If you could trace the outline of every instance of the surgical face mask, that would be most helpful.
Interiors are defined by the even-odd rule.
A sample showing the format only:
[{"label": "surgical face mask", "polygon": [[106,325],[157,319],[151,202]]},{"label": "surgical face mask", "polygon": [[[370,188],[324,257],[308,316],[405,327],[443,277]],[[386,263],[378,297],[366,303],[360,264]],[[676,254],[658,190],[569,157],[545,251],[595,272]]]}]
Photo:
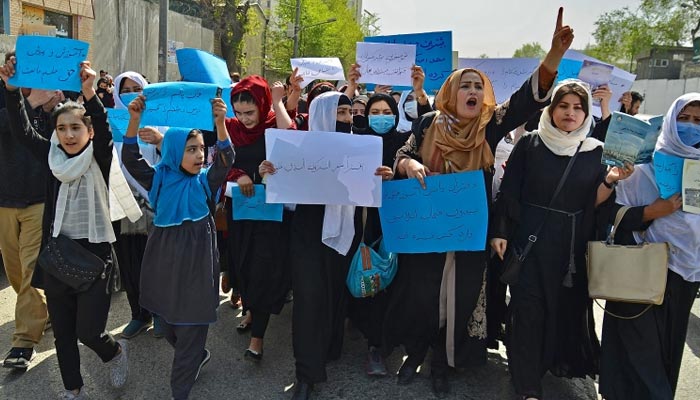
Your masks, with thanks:
[{"label": "surgical face mask", "polygon": [[367,119],[364,115],[359,115],[359,114],[353,116],[353,126],[358,128],[361,129],[366,129],[368,124]]},{"label": "surgical face mask", "polygon": [[352,129],[352,123],[348,123],[339,121],[336,121],[336,132],[347,133],[351,133]]},{"label": "surgical face mask", "polygon": [[375,133],[380,134],[384,134],[390,131],[395,125],[396,117],[393,115],[371,115],[368,117],[369,121],[369,126]]},{"label": "surgical face mask", "polygon": [[682,143],[688,146],[693,147],[697,147],[700,142],[700,125],[688,122],[677,122],[677,129],[679,137]]},{"label": "surgical face mask", "polygon": [[417,119],[418,117],[417,103],[416,99],[411,101],[406,101],[404,104],[404,108],[406,115],[412,119]]}]

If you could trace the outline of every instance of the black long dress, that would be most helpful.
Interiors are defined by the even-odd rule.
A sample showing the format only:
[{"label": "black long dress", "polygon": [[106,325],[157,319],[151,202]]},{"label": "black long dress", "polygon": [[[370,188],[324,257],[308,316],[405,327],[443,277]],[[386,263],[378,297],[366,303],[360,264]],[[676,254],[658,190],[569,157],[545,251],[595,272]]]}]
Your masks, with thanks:
[{"label": "black long dress", "polygon": [[[283,222],[246,220],[229,220],[229,244],[231,248],[231,262],[244,307],[251,310],[254,318],[256,311],[263,314],[279,314],[284,304],[285,296],[289,286],[288,248],[291,213],[285,212]],[[236,151],[236,159],[232,167],[245,171],[255,184],[263,183],[257,168],[265,158],[265,141],[264,135],[248,146],[237,146]],[[233,210],[228,209],[229,217]]]},{"label": "black long dress", "polygon": [[[511,298],[506,324],[509,367],[518,394],[542,398],[541,378],[548,370],[557,376],[572,377],[595,376],[598,370],[599,343],[595,334],[591,300],[588,298],[585,253],[587,241],[592,239],[595,223],[595,201],[598,187],[605,177],[605,167],[600,162],[602,151],[601,147],[579,154],[563,187],[552,207],[545,224],[523,265],[516,283],[511,286]],[[492,222],[492,237],[508,239],[508,245],[522,249],[530,236],[546,215],[546,210],[557,185],[571,157],[556,155],[548,149],[536,134],[522,137],[511,154],[498,197]],[[576,267],[571,288],[563,285],[572,254]]]},{"label": "black long dress", "polygon": [[[667,284],[662,305],[652,307],[638,318],[625,320],[605,315],[603,324],[599,387],[599,392],[608,400],[673,400],[679,376],[691,309],[700,283],[685,281],[680,275],[669,269],[667,277]],[[616,231],[615,243],[630,245],[637,243],[632,235],[633,231],[644,231],[652,222],[642,222],[644,205],[628,210]],[[646,305],[606,301],[606,310],[621,316],[634,316],[643,311]],[[614,203],[612,196],[606,204],[606,222],[612,223],[618,210],[622,206]]]},{"label": "black long dress", "polygon": [[290,254],[292,274],[292,286],[294,294],[293,311],[293,346],[296,369],[296,376],[298,381],[312,384],[326,381],[327,377],[325,367],[327,361],[338,359],[341,353],[348,302],[350,295],[345,283],[351,260],[359,245],[362,222],[360,207],[356,209],[354,223],[356,234],[347,255],[341,255],[331,248],[322,243],[321,238],[325,209],[324,205],[297,205],[292,222],[290,246]]},{"label": "black long dress", "polygon": [[[384,323],[384,350],[389,353],[393,347],[403,345],[408,356],[421,364],[429,348],[433,348],[433,370],[440,369],[442,374],[448,366],[462,367],[484,364],[487,358],[485,309],[486,305],[486,279],[487,251],[455,252],[455,316],[451,331],[440,327],[440,293],[447,253],[399,254],[397,274],[391,288],[389,302]],[[532,87],[539,87],[539,68],[507,102],[497,106],[492,118],[486,127],[486,139],[494,155],[499,141],[509,132],[525,122],[533,114],[549,103],[548,92],[539,89],[536,98]],[[428,113],[414,122],[412,134],[407,143],[399,152],[421,162],[420,147],[425,129],[429,127],[435,117],[435,113]],[[487,201],[490,204],[493,170],[484,170]]]}]

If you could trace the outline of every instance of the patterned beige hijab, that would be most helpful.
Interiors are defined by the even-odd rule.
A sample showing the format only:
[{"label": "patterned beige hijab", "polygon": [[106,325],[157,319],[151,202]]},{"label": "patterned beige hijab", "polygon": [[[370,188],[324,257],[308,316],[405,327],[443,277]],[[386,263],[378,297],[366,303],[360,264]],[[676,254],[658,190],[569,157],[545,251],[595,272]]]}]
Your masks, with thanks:
[{"label": "patterned beige hijab", "polygon": [[[492,84],[485,74],[475,69],[467,68],[455,71],[450,75],[442,86],[435,100],[438,112],[432,124],[427,128],[421,151],[423,162],[434,172],[457,172],[492,168],[494,161],[494,156],[486,140],[486,126],[490,121],[494,113],[496,106],[495,96]],[[484,97],[480,115],[476,118],[461,120],[457,117],[457,94],[459,90],[461,77],[466,72],[475,72],[482,78]]]}]

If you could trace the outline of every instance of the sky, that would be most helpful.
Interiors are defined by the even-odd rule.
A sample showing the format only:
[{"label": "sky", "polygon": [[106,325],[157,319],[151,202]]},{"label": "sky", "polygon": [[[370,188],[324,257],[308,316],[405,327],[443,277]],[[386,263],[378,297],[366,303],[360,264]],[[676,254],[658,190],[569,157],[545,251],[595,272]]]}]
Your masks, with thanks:
[{"label": "sky", "polygon": [[484,54],[492,58],[508,58],[525,43],[539,42],[545,50],[549,49],[556,21],[558,7],[564,6],[564,24],[573,27],[575,37],[572,49],[582,49],[589,43],[595,43],[592,34],[595,29],[594,22],[602,13],[627,6],[635,10],[642,1],[621,0],[489,0],[478,2],[462,0],[362,0],[364,9],[379,16],[380,35],[451,30],[453,34],[453,50],[459,51],[459,58],[474,58]]}]

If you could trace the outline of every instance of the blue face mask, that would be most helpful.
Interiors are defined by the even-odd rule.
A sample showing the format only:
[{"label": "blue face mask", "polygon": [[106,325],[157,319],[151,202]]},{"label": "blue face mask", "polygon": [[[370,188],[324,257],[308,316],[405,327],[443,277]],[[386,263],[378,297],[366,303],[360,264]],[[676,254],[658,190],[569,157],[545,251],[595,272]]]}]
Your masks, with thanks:
[{"label": "blue face mask", "polygon": [[368,118],[369,122],[369,126],[375,133],[380,134],[385,134],[395,127],[396,120],[394,115],[370,115]]},{"label": "blue face mask", "polygon": [[696,147],[700,142],[700,125],[692,123],[686,122],[677,122],[677,129],[679,137],[682,143],[688,146],[692,147]]}]

